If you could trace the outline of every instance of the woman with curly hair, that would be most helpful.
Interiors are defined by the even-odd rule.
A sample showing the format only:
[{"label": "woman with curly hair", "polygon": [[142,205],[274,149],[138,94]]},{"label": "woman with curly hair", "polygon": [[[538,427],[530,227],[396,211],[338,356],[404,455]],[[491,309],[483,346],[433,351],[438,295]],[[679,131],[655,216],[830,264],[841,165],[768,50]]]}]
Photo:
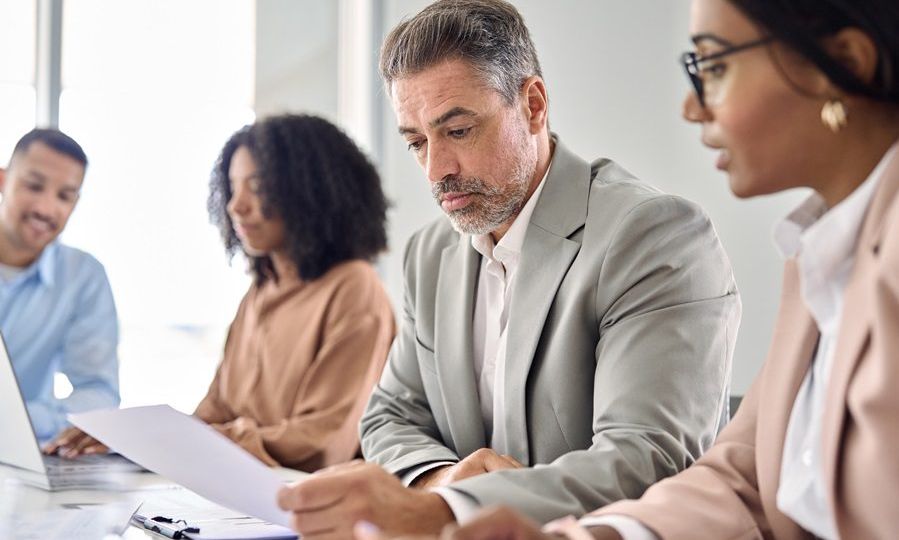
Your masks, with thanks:
[{"label": "woman with curly hair", "polygon": [[385,226],[387,203],[375,169],[349,137],[328,121],[309,115],[284,115],[261,120],[236,132],[224,146],[211,177],[208,207],[211,219],[220,230],[229,256],[240,250],[247,256],[254,281],[240,305],[228,335],[221,364],[195,415],[269,465],[280,465],[309,471],[354,457],[358,451],[357,423],[368,394],[380,373],[395,331],[392,307],[371,262],[386,246]]}]

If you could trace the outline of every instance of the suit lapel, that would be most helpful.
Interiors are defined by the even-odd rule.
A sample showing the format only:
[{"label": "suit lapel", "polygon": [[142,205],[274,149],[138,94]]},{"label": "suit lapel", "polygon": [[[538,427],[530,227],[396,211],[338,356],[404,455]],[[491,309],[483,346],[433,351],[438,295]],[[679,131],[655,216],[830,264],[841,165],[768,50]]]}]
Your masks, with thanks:
[{"label": "suit lapel", "polygon": [[475,379],[472,343],[473,310],[480,257],[472,246],[468,235],[461,235],[458,243],[445,249],[442,253],[436,295],[435,324],[435,363],[445,411],[452,411],[446,416],[457,455],[464,456],[485,446],[485,432],[479,404],[479,396]]},{"label": "suit lapel", "polygon": [[885,218],[899,192],[899,156],[894,156],[884,171],[871,203],[860,234],[858,247],[855,254],[855,268],[844,292],[844,305],[841,316],[841,323],[829,380],[822,428],[824,469],[832,504],[836,502],[838,466],[846,419],[848,387],[856,367],[863,355],[869,340],[872,323],[871,316],[875,300],[872,296],[871,281],[876,278],[878,266],[877,256],[882,237]]},{"label": "suit lapel", "polygon": [[511,296],[507,333],[503,391],[505,399],[504,413],[506,448],[510,455],[525,464],[530,464],[526,402],[526,387],[529,373],[548,312],[565,275],[580,249],[580,242],[568,238],[585,224],[591,178],[590,165],[572,153],[556,140],[553,161],[527,230]]}]

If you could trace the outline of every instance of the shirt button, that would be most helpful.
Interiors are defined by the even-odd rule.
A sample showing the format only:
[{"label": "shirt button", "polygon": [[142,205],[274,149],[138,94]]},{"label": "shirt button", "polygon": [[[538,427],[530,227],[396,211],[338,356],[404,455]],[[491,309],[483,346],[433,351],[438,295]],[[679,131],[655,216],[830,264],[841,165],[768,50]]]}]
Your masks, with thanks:
[{"label": "shirt button", "polygon": [[811,450],[805,450],[802,454],[801,460],[803,464],[807,467],[811,467],[813,460],[813,455]]}]

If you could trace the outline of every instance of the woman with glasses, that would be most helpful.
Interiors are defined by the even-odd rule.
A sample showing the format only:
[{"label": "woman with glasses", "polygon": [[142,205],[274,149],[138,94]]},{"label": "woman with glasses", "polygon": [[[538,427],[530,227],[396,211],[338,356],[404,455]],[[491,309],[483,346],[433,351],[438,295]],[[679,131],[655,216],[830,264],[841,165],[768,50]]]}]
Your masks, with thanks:
[{"label": "woman with glasses", "polygon": [[[767,362],[734,417],[707,454],[687,470],[650,488],[640,500],[615,503],[577,521],[572,518],[550,524],[547,529],[573,538],[678,539],[810,538],[885,539],[899,536],[899,196],[899,5],[895,0],[694,0],[691,21],[694,51],[682,57],[694,88],[684,102],[683,117],[702,126],[702,142],[717,152],[716,166],[727,174],[733,193],[743,198],[800,187],[812,188],[813,194],[775,227],[775,240],[786,261],[781,305]],[[491,510],[452,535],[458,538],[536,538],[550,535],[507,509]],[[372,538],[370,528],[359,525],[357,537]]]}]

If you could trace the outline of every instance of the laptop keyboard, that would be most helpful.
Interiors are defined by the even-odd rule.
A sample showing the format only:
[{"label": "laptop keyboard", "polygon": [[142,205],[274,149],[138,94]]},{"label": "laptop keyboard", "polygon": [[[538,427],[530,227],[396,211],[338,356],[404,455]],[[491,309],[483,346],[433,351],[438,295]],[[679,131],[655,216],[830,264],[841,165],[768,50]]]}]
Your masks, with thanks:
[{"label": "laptop keyboard", "polygon": [[91,454],[93,455],[81,455],[75,458],[64,458],[55,455],[43,456],[43,460],[49,474],[93,473],[98,472],[137,472],[145,469],[119,455]]}]

